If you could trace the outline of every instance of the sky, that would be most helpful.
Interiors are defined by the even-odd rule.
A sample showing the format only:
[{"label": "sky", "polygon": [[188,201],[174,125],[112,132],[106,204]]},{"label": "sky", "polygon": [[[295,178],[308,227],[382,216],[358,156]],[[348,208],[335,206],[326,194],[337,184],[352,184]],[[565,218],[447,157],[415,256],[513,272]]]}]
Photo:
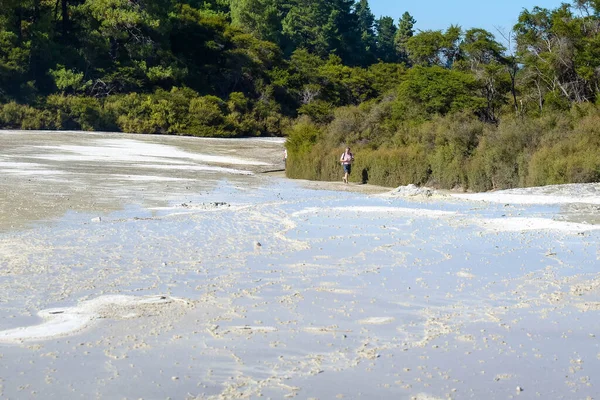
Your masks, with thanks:
[{"label": "sky", "polygon": [[383,16],[393,17],[397,21],[406,10],[418,21],[415,25],[416,30],[444,30],[452,24],[457,24],[465,30],[473,27],[484,28],[497,36],[498,32],[497,27],[506,33],[510,31],[516,22],[521,11],[525,8],[530,10],[535,6],[552,9],[556,8],[563,2],[571,3],[567,0],[439,0],[369,0],[370,7],[376,18]]}]

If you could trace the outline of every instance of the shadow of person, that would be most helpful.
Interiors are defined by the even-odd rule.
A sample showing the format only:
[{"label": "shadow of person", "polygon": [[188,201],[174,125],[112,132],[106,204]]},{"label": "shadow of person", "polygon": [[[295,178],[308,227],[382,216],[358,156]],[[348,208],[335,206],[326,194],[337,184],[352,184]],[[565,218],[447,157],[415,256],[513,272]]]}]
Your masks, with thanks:
[{"label": "shadow of person", "polygon": [[368,171],[365,167],[362,171],[362,184],[367,184],[369,179],[368,172]]}]

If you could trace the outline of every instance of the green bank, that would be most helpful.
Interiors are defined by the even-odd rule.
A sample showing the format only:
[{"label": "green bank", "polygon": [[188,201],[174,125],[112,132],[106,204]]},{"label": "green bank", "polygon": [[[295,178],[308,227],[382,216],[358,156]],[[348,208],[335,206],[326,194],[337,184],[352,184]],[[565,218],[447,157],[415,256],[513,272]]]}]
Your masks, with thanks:
[{"label": "green bank", "polygon": [[415,31],[414,24],[424,16],[383,16],[375,19],[366,0],[137,0],[4,0],[0,5],[0,129],[55,129],[120,131],[136,133],[226,137],[257,136],[288,136],[288,176],[295,178],[340,180],[339,153],[348,145],[357,153],[352,180],[390,186],[412,183],[478,191],[523,186],[600,180],[598,117],[597,107],[600,75],[600,5],[594,0],[581,0],[553,9],[534,8],[522,11],[513,30],[495,33],[452,26],[440,31]]}]

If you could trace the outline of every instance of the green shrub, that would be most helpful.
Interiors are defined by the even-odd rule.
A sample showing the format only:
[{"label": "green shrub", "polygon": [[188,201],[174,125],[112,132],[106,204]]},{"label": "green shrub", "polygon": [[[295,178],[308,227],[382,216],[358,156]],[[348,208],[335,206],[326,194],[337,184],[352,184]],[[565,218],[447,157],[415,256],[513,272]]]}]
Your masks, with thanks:
[{"label": "green shrub", "polygon": [[[478,183],[484,187],[494,189],[504,189],[518,187],[526,170],[524,153],[526,148],[523,135],[519,132],[511,130],[495,129],[489,132],[481,141],[479,146],[473,156],[474,161],[470,166],[470,175],[479,174],[479,180],[484,174],[489,181],[488,184]],[[484,170],[476,172],[472,169],[476,167]],[[469,188],[478,190],[480,188],[472,188],[469,181]]]},{"label": "green shrub", "polygon": [[227,111],[227,106],[220,98],[213,96],[204,96],[192,99],[189,105],[189,124],[187,128],[184,132],[195,136],[233,136],[231,130],[228,132],[225,128],[225,118]]},{"label": "green shrub", "polygon": [[321,135],[321,129],[307,117],[301,117],[287,131],[288,137],[286,143],[286,147],[288,151],[288,156],[286,170],[287,176],[292,178],[309,179],[320,179],[320,174],[317,161],[322,157],[313,158],[311,154],[319,136]]},{"label": "green shrub", "polygon": [[46,108],[54,115],[56,128],[58,129],[91,131],[104,129],[107,125],[102,107],[98,99],[90,97],[74,96],[50,95],[46,100]]},{"label": "green shrub", "polygon": [[0,106],[0,124],[1,128],[30,130],[43,129],[55,129],[52,116],[47,110],[39,110],[27,105],[16,104],[14,101]]},{"label": "green shrub", "polygon": [[[374,150],[366,148],[360,148],[355,151],[355,161],[353,165],[353,173],[350,180],[354,182],[361,182],[365,180],[372,184],[390,187],[395,187],[413,183],[419,185],[424,184],[429,180],[430,170],[427,158],[425,146],[418,144],[413,144],[405,147],[394,149],[378,149]],[[336,156],[339,160],[340,155]]]},{"label": "green shrub", "polygon": [[333,112],[335,108],[331,103],[321,100],[316,100],[306,104],[301,105],[297,112],[301,115],[309,116],[312,120],[318,123],[326,123],[330,122],[333,118]]},{"label": "green shrub", "polygon": [[[600,178],[600,124],[600,116],[597,111],[591,111],[575,122],[573,128],[559,140],[544,142],[534,153],[531,157],[526,184],[534,186],[552,184],[598,182]],[[558,136],[555,132],[553,136]]]},{"label": "green shrub", "polygon": [[112,96],[105,100],[104,107],[106,114],[111,116],[111,119],[115,121],[118,128],[123,132],[136,133],[154,133],[152,126],[149,122],[151,112],[147,102],[144,102],[144,96],[137,93],[132,93],[125,95]]}]

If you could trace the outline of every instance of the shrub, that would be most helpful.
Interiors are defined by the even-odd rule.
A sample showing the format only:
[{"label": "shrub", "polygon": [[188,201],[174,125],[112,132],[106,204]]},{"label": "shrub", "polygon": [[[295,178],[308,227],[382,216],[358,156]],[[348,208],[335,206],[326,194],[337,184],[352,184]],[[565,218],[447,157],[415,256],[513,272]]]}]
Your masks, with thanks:
[{"label": "shrub", "polygon": [[330,122],[333,118],[333,112],[335,108],[331,103],[321,100],[316,100],[307,104],[303,104],[298,110],[298,113],[301,115],[309,116],[312,120],[318,123],[326,123]]},{"label": "shrub", "polygon": [[420,185],[428,181],[430,173],[429,165],[427,159],[425,146],[418,144],[413,144],[405,147],[394,149],[381,149],[373,150],[366,148],[359,148],[355,153],[354,171],[351,177],[351,181],[355,182],[359,182],[363,181],[363,175],[368,176],[368,183],[390,187],[395,187],[412,183]]},{"label": "shrub", "polygon": [[596,182],[600,181],[600,142],[600,117],[597,112],[592,112],[575,122],[573,129],[561,140],[549,141],[542,144],[532,156],[529,165],[528,175],[526,185],[540,185],[570,183],[577,183]]},{"label": "shrub", "polygon": [[103,130],[106,126],[105,115],[98,99],[89,97],[77,96],[50,95],[46,100],[46,108],[54,115],[55,121],[55,125],[57,129],[94,131],[92,130]]},{"label": "shrub", "polygon": [[[295,124],[290,127],[287,132],[288,136],[286,143],[286,147],[288,151],[288,155],[286,171],[287,176],[292,178],[313,179],[319,179],[320,175],[318,165],[315,161],[315,158],[310,156],[317,141],[317,139],[321,134],[321,129],[307,117],[303,117],[298,119]],[[320,160],[321,157],[317,157],[316,160]]]},{"label": "shrub", "polygon": [[229,133],[225,130],[225,116],[227,112],[227,106],[220,98],[213,96],[205,96],[192,99],[189,105],[189,125],[184,132],[196,136],[232,136],[231,130]]},{"label": "shrub", "polygon": [[138,133],[153,133],[151,125],[149,124],[150,110],[147,106],[147,103],[143,104],[143,95],[136,93],[131,93],[126,95],[122,95],[112,96],[105,100],[104,107],[105,113],[111,117],[111,120],[115,121],[118,128],[123,132]]},{"label": "shrub", "polygon": [[14,101],[0,106],[0,125],[2,128],[30,130],[41,129],[53,129],[55,128],[51,114],[46,110],[39,110],[27,105],[16,104]]}]

